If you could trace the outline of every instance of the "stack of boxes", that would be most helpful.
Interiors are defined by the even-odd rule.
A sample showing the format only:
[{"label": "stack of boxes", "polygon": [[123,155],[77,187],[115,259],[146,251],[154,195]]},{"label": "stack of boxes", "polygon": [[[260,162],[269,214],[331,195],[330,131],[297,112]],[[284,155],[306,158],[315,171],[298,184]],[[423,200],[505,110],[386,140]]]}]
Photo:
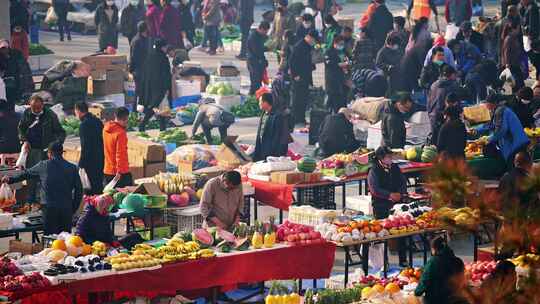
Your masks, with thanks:
[{"label": "stack of boxes", "polygon": [[134,179],[137,179],[145,177],[152,177],[161,172],[166,172],[166,153],[165,148],[163,145],[144,139],[132,135],[128,135],[128,156],[130,167],[130,171]]}]

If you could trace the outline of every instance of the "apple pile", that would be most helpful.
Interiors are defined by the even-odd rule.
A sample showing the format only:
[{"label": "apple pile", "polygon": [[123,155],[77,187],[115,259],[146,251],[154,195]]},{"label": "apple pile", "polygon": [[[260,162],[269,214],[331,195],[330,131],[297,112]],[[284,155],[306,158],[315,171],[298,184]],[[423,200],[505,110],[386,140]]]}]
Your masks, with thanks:
[{"label": "apple pile", "polygon": [[371,286],[378,284],[382,285],[383,287],[391,283],[397,284],[402,290],[404,286],[408,284],[408,282],[400,279],[397,277],[381,278],[371,275],[367,275],[369,276],[364,276],[359,279],[358,283],[362,285]]},{"label": "apple pile", "polygon": [[399,277],[402,277],[403,279],[404,280],[410,282],[410,283],[417,282],[419,281],[422,275],[422,270],[419,268],[405,268],[400,272]]},{"label": "apple pile", "polygon": [[419,228],[416,224],[415,219],[411,215],[407,214],[401,215],[391,215],[386,219],[382,220],[382,224],[383,228],[387,229],[391,235],[402,234],[419,230]]},{"label": "apple pile", "polygon": [[466,265],[465,269],[468,277],[473,283],[479,283],[483,281],[489,277],[489,276],[494,270],[497,265],[497,261],[489,261],[491,262],[483,261],[478,261]]},{"label": "apple pile", "polygon": [[280,242],[287,242],[288,245],[294,246],[298,245],[317,244],[324,242],[320,232],[314,231],[313,227],[308,226],[300,224],[296,224],[288,221],[285,221],[277,230],[277,237]]},{"label": "apple pile", "polygon": [[38,273],[37,272],[29,275],[12,275],[0,276],[0,290],[5,290],[11,292],[21,291],[28,290],[35,288],[41,288],[46,287],[51,285],[50,281]]}]

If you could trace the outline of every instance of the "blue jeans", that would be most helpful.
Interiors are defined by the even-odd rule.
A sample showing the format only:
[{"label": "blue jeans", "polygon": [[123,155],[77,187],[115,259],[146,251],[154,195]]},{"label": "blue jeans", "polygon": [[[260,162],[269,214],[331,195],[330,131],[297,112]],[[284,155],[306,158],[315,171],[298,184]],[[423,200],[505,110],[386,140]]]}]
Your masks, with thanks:
[{"label": "blue jeans", "polygon": [[218,35],[219,33],[218,26],[212,25],[207,25],[209,26],[205,26],[205,31],[207,35],[207,39],[209,42],[209,46],[211,51],[215,51],[217,49],[218,45]]}]

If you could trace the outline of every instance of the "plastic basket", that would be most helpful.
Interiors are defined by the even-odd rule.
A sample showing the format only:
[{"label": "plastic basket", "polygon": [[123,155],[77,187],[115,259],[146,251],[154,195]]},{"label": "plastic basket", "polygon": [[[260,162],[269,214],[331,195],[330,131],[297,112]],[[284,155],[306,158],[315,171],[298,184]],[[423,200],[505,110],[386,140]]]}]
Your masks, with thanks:
[{"label": "plastic basket", "polygon": [[317,186],[313,187],[301,188],[297,190],[296,205],[307,205],[312,206],[319,209],[336,209],[335,198],[335,185],[325,185],[323,186]]},{"label": "plastic basket", "polygon": [[171,229],[171,234],[179,232],[191,231],[198,228],[201,228],[203,223],[203,218],[201,214],[198,206],[191,206],[184,208],[170,208],[166,209],[166,216],[167,224]]}]

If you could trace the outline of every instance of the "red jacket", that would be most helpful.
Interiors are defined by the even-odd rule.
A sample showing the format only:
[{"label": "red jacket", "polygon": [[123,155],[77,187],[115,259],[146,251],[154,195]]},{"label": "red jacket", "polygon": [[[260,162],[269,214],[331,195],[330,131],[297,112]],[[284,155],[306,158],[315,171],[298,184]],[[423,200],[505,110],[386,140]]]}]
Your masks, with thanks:
[{"label": "red jacket", "polygon": [[26,61],[29,57],[29,45],[28,36],[25,31],[20,31],[22,32],[12,32],[11,36],[11,40],[10,47],[18,50],[21,51]]},{"label": "red jacket", "polygon": [[105,157],[104,174],[108,175],[125,174],[129,172],[128,151],[127,143],[128,141],[126,129],[115,121],[111,121],[106,123],[103,129],[104,155]]}]

